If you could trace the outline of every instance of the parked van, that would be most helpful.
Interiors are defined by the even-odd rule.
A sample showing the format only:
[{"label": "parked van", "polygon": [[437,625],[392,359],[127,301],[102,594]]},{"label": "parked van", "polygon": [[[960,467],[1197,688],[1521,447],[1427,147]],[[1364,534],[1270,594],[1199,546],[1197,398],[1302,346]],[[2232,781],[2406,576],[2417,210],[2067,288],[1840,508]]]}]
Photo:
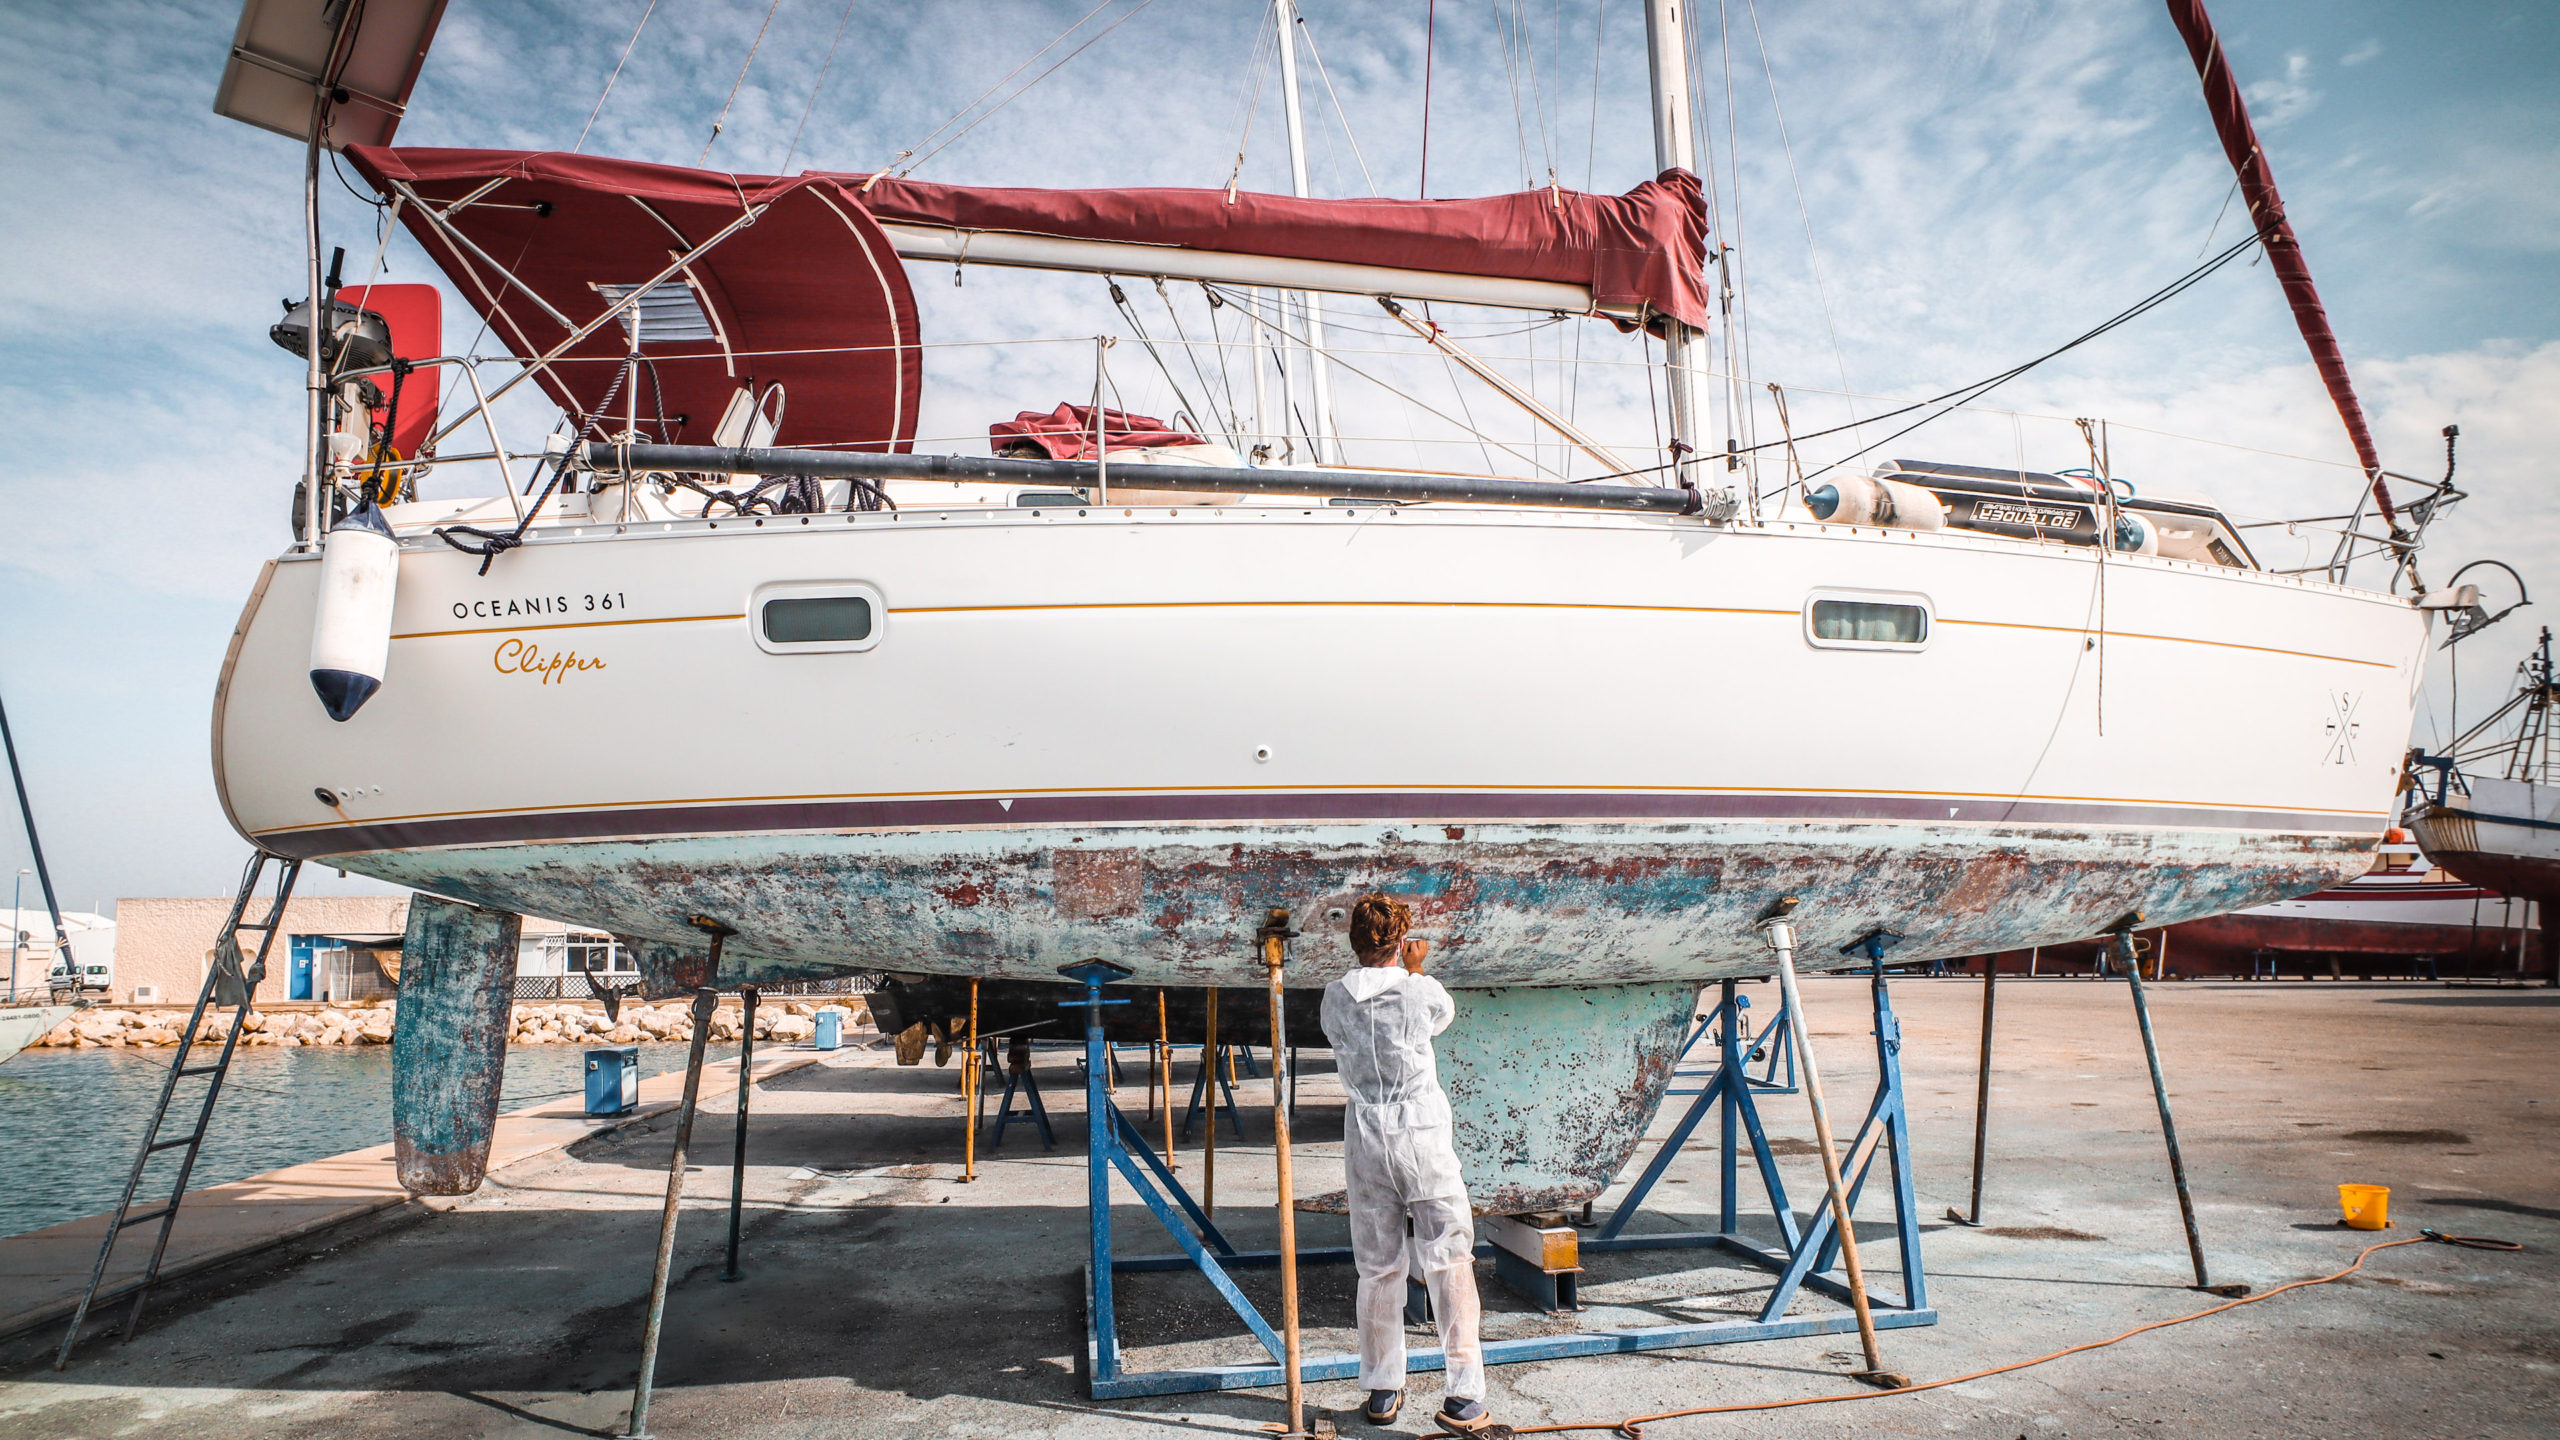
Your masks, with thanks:
[{"label": "parked van", "polygon": [[82,957],[75,957],[80,974],[76,986],[68,967],[57,965],[49,974],[48,985],[58,995],[97,993],[103,994],[113,989],[113,961],[92,961]]}]

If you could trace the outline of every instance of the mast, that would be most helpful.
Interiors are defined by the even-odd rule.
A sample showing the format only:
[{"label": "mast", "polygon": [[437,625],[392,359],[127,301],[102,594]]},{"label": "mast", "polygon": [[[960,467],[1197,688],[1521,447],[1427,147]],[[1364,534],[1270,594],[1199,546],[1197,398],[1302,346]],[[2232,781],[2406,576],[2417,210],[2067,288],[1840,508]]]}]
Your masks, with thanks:
[{"label": "mast", "polygon": [[2352,386],[2342,354],[2288,218],[2238,84],[2202,0],[2167,0],[2167,6],[2197,69],[2211,116],[2271,265],[2285,293],[2300,332],[2351,441],[2383,518],[2396,531],[2400,528],[2366,418]]},{"label": "mast", "polygon": [[[1294,0],[1273,0],[1293,196],[1311,198],[1294,38],[1298,21]],[[1302,313],[1315,412],[1308,422],[1314,433],[1309,436],[1314,463],[1342,462],[1334,424],[1327,367],[1323,356],[1324,328],[1322,300],[1307,292],[1293,292],[1296,307]],[[1333,441],[1331,457],[1327,455],[1327,440]]]},{"label": "mast", "polygon": [[[1682,0],[1646,0],[1647,42],[1657,169],[1697,171],[1685,61],[1687,53]],[[1697,365],[1703,349],[1703,334],[1665,316],[1658,323],[1665,342],[1665,364],[1675,482],[1701,490],[1704,466],[1697,454],[1707,419],[1698,386]]]}]

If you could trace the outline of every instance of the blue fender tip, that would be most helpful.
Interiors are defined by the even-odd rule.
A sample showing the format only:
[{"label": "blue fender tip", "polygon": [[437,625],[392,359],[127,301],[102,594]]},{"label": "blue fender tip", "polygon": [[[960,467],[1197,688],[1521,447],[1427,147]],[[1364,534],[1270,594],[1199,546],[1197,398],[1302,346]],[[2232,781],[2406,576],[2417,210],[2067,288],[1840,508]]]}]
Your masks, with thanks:
[{"label": "blue fender tip", "polygon": [[381,686],[380,679],[345,670],[321,669],[309,673],[315,691],[333,720],[343,722],[351,718]]}]

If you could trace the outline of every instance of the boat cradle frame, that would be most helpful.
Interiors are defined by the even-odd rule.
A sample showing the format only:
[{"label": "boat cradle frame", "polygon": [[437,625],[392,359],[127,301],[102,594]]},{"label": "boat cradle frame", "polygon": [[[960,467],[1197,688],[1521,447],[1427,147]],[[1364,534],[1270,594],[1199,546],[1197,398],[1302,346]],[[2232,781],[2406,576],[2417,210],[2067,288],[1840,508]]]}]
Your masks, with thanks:
[{"label": "boat cradle frame", "polygon": [[[1101,993],[1117,967],[1078,966],[1073,976],[1086,984],[1085,1017],[1089,1254],[1083,1269],[1087,1393],[1096,1400],[1277,1386],[1288,1381],[1283,1338],[1234,1282],[1232,1271],[1278,1267],[1279,1250],[1239,1251],[1184,1188],[1105,1089],[1101,1006],[1120,1002]],[[1595,1253],[1694,1248],[1720,1249],[1777,1274],[1755,1317],[1486,1340],[1482,1363],[1492,1365],[1846,1333],[1858,1327],[1845,1281],[1834,1274],[1840,1248],[1830,1208],[1818,1204],[1810,1221],[1800,1220],[1790,1203],[1754,1097],[1765,1090],[1751,1075],[1735,981],[1725,980],[1712,1019],[1719,1057],[1712,1071],[1628,1192],[1578,1249]],[[1899,1052],[1901,1040],[1879,955],[1870,953],[1869,964],[1879,1079],[1862,1124],[1843,1161],[1851,1213],[1880,1157],[1886,1167],[1903,1280],[1901,1295],[1869,1290],[1873,1323],[1879,1330],[1934,1325],[1940,1317],[1928,1302]],[[1114,1281],[1121,1274],[1195,1269],[1212,1285],[1267,1353],[1267,1361],[1134,1372],[1126,1368]],[[1626,1232],[1711,1108],[1720,1116],[1720,1190],[1716,1229]],[[1115,1171],[1181,1249],[1176,1253],[1117,1256],[1111,1207]],[[1740,1142],[1750,1149],[1781,1244],[1771,1247],[1740,1231]],[[1303,1357],[1300,1380],[1356,1379],[1361,1364],[1356,1353]],[[1785,1313],[1806,1289],[1843,1304],[1838,1310],[1792,1317]],[[1350,1263],[1349,1247],[1299,1247],[1300,1265]],[[1445,1357],[1437,1346],[1408,1348],[1408,1372],[1444,1369]],[[1489,1242],[1478,1243],[1478,1256],[1498,1253]]]}]

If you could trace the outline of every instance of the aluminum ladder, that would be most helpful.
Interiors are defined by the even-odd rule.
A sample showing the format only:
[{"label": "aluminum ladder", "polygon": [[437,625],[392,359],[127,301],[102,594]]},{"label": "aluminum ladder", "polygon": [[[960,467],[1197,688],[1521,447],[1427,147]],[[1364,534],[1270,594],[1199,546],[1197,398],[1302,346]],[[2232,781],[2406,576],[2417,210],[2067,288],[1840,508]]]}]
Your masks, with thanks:
[{"label": "aluminum ladder", "polygon": [[[123,1339],[130,1340],[138,1329],[147,1297],[159,1274],[178,1213],[258,985],[265,978],[267,961],[303,862],[255,851],[242,875],[197,1000],[177,1043],[174,1056],[86,1287],[52,1364],[57,1371],[65,1367],[93,1306],[131,1296],[132,1304],[123,1324]],[[157,1221],[150,1259],[137,1280],[100,1293],[112,1257],[125,1231]],[[165,1204],[135,1214],[132,1204],[155,1155],[178,1153],[179,1165]],[[208,1007],[228,1005],[232,1012],[216,1059],[204,1064],[189,1064]],[[191,1127],[181,1137],[160,1138],[182,1080],[205,1080]],[[271,859],[278,863],[271,901],[262,922],[245,919]],[[238,935],[243,929],[261,934],[254,961],[244,966]]]}]

